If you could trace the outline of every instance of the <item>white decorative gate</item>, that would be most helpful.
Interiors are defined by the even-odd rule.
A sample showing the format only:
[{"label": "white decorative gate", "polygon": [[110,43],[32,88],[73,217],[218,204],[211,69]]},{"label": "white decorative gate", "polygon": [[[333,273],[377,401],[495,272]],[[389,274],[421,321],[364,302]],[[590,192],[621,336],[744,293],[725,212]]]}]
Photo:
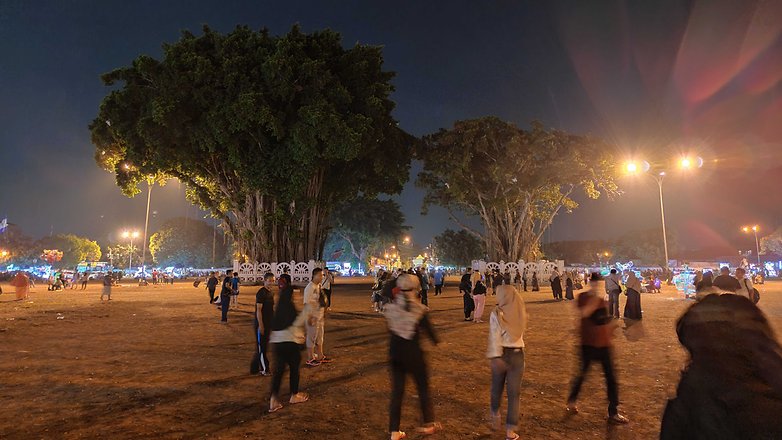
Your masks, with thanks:
[{"label": "white decorative gate", "polygon": [[507,271],[511,274],[511,279],[515,280],[516,274],[522,271],[521,275],[529,281],[534,273],[539,280],[547,280],[556,268],[562,273],[564,270],[564,260],[549,261],[543,260],[536,262],[525,262],[521,260],[517,262],[486,262],[482,260],[474,260],[472,263],[472,269],[477,270],[483,273],[490,270],[498,270],[502,275]]},{"label": "white decorative gate", "polygon": [[265,273],[272,272],[277,278],[284,273],[290,274],[293,282],[309,282],[313,270],[317,267],[321,268],[325,267],[324,263],[311,260],[307,262],[298,262],[293,261],[289,262],[258,263],[246,262],[240,264],[238,260],[234,260],[233,270],[239,274],[240,281],[243,283],[261,282]]}]

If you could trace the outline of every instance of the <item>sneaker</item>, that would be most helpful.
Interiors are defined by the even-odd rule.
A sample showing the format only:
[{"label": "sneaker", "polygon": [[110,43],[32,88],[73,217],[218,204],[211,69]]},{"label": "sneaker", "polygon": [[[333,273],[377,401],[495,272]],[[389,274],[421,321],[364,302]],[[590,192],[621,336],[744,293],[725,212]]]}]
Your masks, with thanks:
[{"label": "sneaker", "polygon": [[262,377],[268,377],[272,376],[272,373],[267,371],[263,371],[259,373]]},{"label": "sneaker", "polygon": [[425,426],[417,428],[416,431],[421,434],[426,435],[431,435],[441,430],[442,430],[442,425],[438,422],[433,422],[425,425]]},{"label": "sneaker", "polygon": [[621,425],[629,423],[629,419],[626,417],[620,414],[616,414],[614,415],[609,417],[608,421],[610,424],[617,425]]},{"label": "sneaker", "polygon": [[399,440],[404,439],[407,437],[405,432],[400,431],[396,431],[391,433],[391,440]]},{"label": "sneaker", "polygon": [[320,365],[320,362],[315,358],[308,360],[306,363],[307,366],[312,367],[316,367]]},{"label": "sneaker", "polygon": [[292,404],[296,404],[305,402],[309,399],[309,395],[307,393],[299,392],[298,394],[292,395],[289,401]]}]

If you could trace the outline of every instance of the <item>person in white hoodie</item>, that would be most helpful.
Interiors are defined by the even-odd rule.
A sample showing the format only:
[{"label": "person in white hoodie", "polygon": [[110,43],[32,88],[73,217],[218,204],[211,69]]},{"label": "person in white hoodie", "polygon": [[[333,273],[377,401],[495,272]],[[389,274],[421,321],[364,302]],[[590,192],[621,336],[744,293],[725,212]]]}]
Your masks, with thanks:
[{"label": "person in white hoodie", "polygon": [[315,312],[312,308],[311,304],[307,303],[301,313],[297,312],[292,300],[293,290],[290,275],[284,274],[279,277],[279,286],[280,290],[278,302],[272,321],[272,330],[269,340],[273,347],[275,355],[275,362],[272,379],[269,412],[274,412],[282,408],[279,396],[281,383],[286,367],[290,368],[290,404],[305,403],[309,398],[308,394],[299,391],[299,374],[301,359],[300,345],[304,344],[305,340],[304,329],[305,323],[313,324]]},{"label": "person in white hoodie", "polygon": [[519,435],[515,432],[518,428],[520,387],[525,366],[525,346],[523,337],[527,322],[526,308],[522,298],[515,288],[509,285],[501,285],[496,288],[497,306],[490,316],[489,321],[489,335],[487,356],[490,360],[492,374],[490,407],[492,424],[494,429],[499,429],[501,423],[500,402],[503,393],[503,389],[507,388],[508,404],[505,428],[505,439],[510,440],[518,439]]}]

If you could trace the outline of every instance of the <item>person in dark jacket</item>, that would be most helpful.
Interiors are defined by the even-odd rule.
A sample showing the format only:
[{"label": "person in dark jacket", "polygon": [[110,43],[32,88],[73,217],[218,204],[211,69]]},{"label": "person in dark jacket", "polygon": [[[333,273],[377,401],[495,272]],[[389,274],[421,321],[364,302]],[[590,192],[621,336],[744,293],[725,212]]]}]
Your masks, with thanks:
[{"label": "person in dark jacket", "polygon": [[210,299],[210,304],[213,304],[215,300],[215,294],[217,285],[219,281],[215,273],[216,272],[210,272],[210,276],[207,281],[206,286],[209,293]]},{"label": "person in dark jacket", "polygon": [[420,342],[420,331],[426,331],[435,345],[439,342],[428,317],[427,309],[420,301],[418,297],[421,287],[417,276],[404,274],[399,276],[392,292],[393,299],[385,308],[385,316],[390,334],[389,350],[392,384],[389,430],[392,440],[396,440],[407,437],[400,429],[402,401],[407,374],[412,375],[415,381],[420,401],[424,425],[417,430],[424,434],[432,434],[441,429],[441,425],[435,421],[429,388],[428,368]]},{"label": "person in dark jacket", "polygon": [[730,294],[712,294],[690,307],[677,323],[677,332],[680,342],[690,353],[689,364],[683,372],[677,390],[677,396],[668,402],[663,416],[660,440],[782,439],[782,350],[764,314],[748,298]]},{"label": "person in dark jacket", "polygon": [[226,271],[226,274],[222,282],[220,297],[221,315],[221,323],[227,324],[228,320],[228,310],[230,306],[231,297],[232,293],[232,283],[233,277],[232,272],[230,269]]},{"label": "person in dark jacket", "polygon": [[[259,373],[264,376],[271,376],[271,370],[267,354],[272,321],[274,312],[274,296],[272,290],[275,283],[275,279],[274,274],[269,272],[264,275],[264,285],[256,294],[255,314],[254,325],[256,335],[257,349],[257,353],[251,366],[251,374]],[[258,368],[254,368],[257,364]]]},{"label": "person in dark jacket", "polygon": [[460,291],[463,295],[464,321],[471,321],[472,319],[471,315],[475,308],[475,305],[472,296],[472,282],[471,280],[472,276],[471,269],[467,267],[466,273],[462,277],[460,281],[459,288]]}]

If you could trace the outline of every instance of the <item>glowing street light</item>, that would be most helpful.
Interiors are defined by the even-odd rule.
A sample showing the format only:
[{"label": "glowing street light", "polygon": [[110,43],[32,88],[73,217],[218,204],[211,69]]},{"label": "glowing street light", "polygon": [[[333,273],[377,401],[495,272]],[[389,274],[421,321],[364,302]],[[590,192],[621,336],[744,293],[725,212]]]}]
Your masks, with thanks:
[{"label": "glowing street light", "polygon": [[128,267],[129,271],[132,266],[132,259],[133,243],[133,239],[138,238],[140,234],[139,233],[138,231],[129,231],[127,230],[122,232],[122,237],[130,240],[129,259]]},{"label": "glowing street light", "polygon": [[[648,162],[640,162],[631,161],[626,163],[626,169],[627,173],[633,175],[638,174],[641,169],[647,174],[655,180],[658,185],[660,204],[661,218],[663,238],[665,261],[666,268],[668,267],[669,255],[668,251],[666,227],[665,221],[663,189],[662,185],[666,174],[666,170],[660,170],[657,174],[649,173],[651,167]],[[678,159],[678,167],[683,170],[688,170],[696,167],[699,168],[703,165],[703,159],[699,157],[695,158],[686,156]]]},{"label": "glowing street light", "polygon": [[6,250],[0,250],[0,258],[4,259],[5,258],[9,256],[9,252]]},{"label": "glowing street light", "polygon": [[760,268],[761,264],[759,248],[759,242],[757,233],[759,230],[759,226],[755,225],[751,227],[746,226],[742,228],[743,232],[747,233],[751,230],[753,232],[756,244],[756,250],[758,265]]}]

